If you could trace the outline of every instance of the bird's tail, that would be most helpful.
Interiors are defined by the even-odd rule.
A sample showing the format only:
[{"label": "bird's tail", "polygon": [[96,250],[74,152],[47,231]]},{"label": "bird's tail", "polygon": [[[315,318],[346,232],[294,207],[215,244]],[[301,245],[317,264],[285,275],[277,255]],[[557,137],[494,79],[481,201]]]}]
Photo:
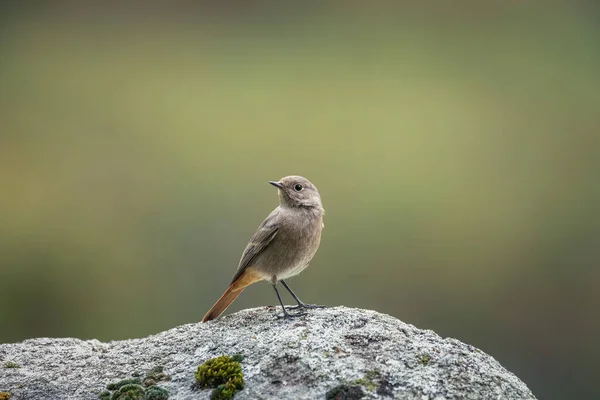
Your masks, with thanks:
[{"label": "bird's tail", "polygon": [[254,273],[250,270],[246,270],[241,274],[231,283],[229,287],[206,314],[202,320],[203,323],[214,319],[220,316],[241,293],[244,289],[246,287],[262,279],[258,274]]}]

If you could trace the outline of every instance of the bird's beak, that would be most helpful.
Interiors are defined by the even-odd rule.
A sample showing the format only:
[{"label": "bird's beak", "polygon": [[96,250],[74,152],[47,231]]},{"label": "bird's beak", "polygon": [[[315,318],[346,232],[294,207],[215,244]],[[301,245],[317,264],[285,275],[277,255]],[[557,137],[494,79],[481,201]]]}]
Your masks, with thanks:
[{"label": "bird's beak", "polygon": [[283,187],[283,186],[280,182],[274,181],[269,181],[270,184],[280,189],[284,188]]}]

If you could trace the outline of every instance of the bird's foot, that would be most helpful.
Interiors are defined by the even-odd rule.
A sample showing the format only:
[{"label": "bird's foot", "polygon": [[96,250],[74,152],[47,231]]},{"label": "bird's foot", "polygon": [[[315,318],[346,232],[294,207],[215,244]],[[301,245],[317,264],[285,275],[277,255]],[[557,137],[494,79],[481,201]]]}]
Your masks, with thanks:
[{"label": "bird's foot", "polygon": [[284,308],[283,314],[279,314],[275,316],[279,319],[285,319],[298,317],[307,315],[307,313],[303,312],[290,313]]},{"label": "bird's foot", "polygon": [[288,306],[287,309],[290,310],[294,310],[303,308],[306,309],[314,309],[327,308],[327,306],[323,305],[310,304],[302,303],[297,304],[299,305],[293,306]]}]

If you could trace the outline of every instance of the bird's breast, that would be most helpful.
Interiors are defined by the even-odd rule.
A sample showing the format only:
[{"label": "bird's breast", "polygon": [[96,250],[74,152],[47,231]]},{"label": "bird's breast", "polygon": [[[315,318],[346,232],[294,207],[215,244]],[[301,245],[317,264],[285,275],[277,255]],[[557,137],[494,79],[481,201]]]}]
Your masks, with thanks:
[{"label": "bird's breast", "polygon": [[279,279],[283,279],[297,274],[307,267],[319,247],[323,222],[322,221],[322,216],[317,216],[305,213],[298,213],[296,214],[286,215],[282,219],[277,233],[273,241],[262,255],[261,259],[259,263],[262,269],[271,276],[275,276]]}]

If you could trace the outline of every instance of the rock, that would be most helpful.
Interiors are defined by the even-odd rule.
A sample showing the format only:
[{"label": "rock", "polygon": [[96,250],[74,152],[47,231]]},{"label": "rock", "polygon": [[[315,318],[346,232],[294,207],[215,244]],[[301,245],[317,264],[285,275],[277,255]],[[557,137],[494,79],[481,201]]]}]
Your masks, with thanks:
[{"label": "rock", "polygon": [[[211,389],[199,389],[194,376],[198,366],[211,358],[223,355],[243,354],[241,364],[246,386],[236,394],[235,399],[344,399],[367,398],[424,399],[536,399],[525,384],[483,351],[454,339],[443,339],[432,331],[419,329],[390,316],[371,311],[339,307],[309,311],[309,315],[289,320],[275,318],[276,309],[271,306],[241,311],[204,324],[198,323],[185,325],[145,338],[104,343],[94,340],[38,338],[17,343],[0,345],[0,391],[9,392],[14,400],[59,399],[95,399],[112,382],[143,376],[148,370],[161,371],[170,378],[156,384],[170,392],[170,399],[210,399]],[[20,368],[1,368],[7,362]]]}]

